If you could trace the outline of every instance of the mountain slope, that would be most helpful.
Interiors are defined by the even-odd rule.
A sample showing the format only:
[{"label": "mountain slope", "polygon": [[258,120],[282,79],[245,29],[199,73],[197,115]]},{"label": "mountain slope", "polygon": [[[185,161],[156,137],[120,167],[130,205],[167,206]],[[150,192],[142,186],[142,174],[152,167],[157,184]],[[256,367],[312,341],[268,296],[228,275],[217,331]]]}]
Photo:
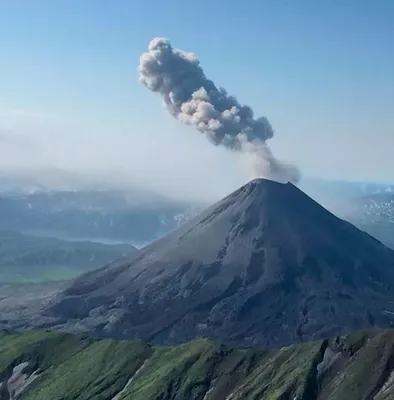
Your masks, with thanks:
[{"label": "mountain slope", "polygon": [[73,278],[82,273],[99,267],[132,252],[137,249],[130,245],[110,245],[94,242],[74,242],[51,238],[35,237],[9,231],[0,231],[0,283],[40,282],[67,279]]},{"label": "mountain slope", "polygon": [[350,221],[360,228],[365,230],[381,240],[387,245],[394,248],[394,194],[390,192],[385,193],[380,193],[353,199],[350,201],[339,203],[334,210],[337,214]]},{"label": "mountain slope", "polygon": [[271,346],[301,340],[331,336],[338,333],[373,326],[390,326],[394,312],[394,252],[370,236],[331,214],[291,184],[282,184],[260,179],[247,184],[210,208],[201,215],[162,239],[135,253],[129,259],[82,276],[57,297],[56,301],[46,310],[45,326],[69,330],[83,330],[121,338],[140,338],[159,343],[177,343],[189,340],[200,334],[240,346],[256,344]]},{"label": "mountain slope", "polygon": [[242,349],[232,349],[205,339],[197,339],[191,342],[173,347],[154,347],[142,342],[103,340],[65,334],[33,331],[21,334],[0,333],[0,399],[41,400],[157,400],[247,400],[262,399],[281,400],[286,399],[309,400],[386,400],[394,398],[393,362],[394,356],[394,331],[362,332],[334,339],[290,346],[276,350]]}]

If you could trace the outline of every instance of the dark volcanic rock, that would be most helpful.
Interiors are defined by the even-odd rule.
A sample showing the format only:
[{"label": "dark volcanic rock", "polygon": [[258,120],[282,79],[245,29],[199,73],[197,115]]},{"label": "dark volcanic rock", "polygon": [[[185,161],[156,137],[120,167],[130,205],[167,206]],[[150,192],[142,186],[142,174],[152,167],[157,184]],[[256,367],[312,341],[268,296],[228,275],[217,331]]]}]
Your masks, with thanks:
[{"label": "dark volcanic rock", "polygon": [[394,252],[367,234],[331,214],[291,184],[282,184],[260,179],[247,184],[207,210],[203,214],[162,239],[133,254],[128,260],[82,276],[63,292],[45,312],[53,327],[71,330],[87,330],[99,335],[145,339],[161,343],[184,342],[198,335],[213,337],[237,345],[278,345],[294,341],[335,335],[342,332],[374,326],[389,326],[394,318]]}]

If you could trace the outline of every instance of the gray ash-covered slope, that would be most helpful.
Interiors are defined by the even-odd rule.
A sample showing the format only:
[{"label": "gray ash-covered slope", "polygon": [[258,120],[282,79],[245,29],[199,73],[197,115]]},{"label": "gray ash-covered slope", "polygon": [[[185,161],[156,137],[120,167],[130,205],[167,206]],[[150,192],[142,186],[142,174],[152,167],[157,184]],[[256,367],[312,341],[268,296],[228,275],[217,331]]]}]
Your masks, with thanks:
[{"label": "gray ash-covered slope", "polygon": [[46,311],[53,327],[70,330],[81,329],[103,335],[144,339],[159,343],[174,343],[186,341],[196,336],[209,336],[237,345],[278,345],[295,341],[322,337],[371,326],[389,326],[394,318],[394,252],[372,237],[333,215],[291,184],[282,184],[260,179],[252,181],[211,207],[201,215],[162,239],[137,252],[129,260],[80,276]]}]

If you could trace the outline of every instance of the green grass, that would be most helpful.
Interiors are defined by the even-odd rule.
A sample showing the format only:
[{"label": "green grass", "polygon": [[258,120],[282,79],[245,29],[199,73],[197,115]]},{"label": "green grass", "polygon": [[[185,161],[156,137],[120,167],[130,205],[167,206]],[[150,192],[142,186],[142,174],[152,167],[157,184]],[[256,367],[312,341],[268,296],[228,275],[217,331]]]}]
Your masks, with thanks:
[{"label": "green grass", "polygon": [[[5,386],[15,365],[25,362],[30,363],[24,372],[29,375],[38,370],[39,376],[22,393],[20,400],[112,400],[121,392],[120,400],[222,400],[231,395],[232,400],[252,399],[279,400],[291,399],[304,400],[314,399],[353,400],[365,399],[386,400],[394,398],[394,383],[390,376],[394,368],[394,331],[376,331],[351,335],[326,342],[315,342],[289,346],[276,350],[246,349],[232,349],[206,339],[200,339],[178,346],[152,346],[136,341],[101,340],[61,333],[50,333],[43,331],[33,331],[19,334],[0,333],[0,382]],[[337,356],[336,361],[318,377],[316,367],[326,346]]]},{"label": "green grass", "polygon": [[150,354],[150,348],[140,343],[134,342],[117,342],[109,340],[103,340],[90,343],[89,345],[67,359],[62,363],[53,365],[27,390],[24,398],[32,400],[57,399],[63,399],[65,394],[67,399],[95,399],[99,400],[112,399],[126,384],[130,376],[134,374]]}]

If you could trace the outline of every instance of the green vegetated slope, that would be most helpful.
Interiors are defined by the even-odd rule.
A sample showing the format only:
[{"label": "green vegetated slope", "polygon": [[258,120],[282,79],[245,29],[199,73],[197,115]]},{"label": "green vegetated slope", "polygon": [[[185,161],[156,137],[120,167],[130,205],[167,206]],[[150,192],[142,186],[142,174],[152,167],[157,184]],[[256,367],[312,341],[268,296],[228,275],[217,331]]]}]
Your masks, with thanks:
[{"label": "green vegetated slope", "polygon": [[15,232],[5,231],[0,231],[0,279],[2,283],[20,283],[53,281],[73,278],[81,273],[100,267],[132,251],[136,249],[126,244],[114,245],[109,245],[93,242],[75,242],[43,237],[35,237]]},{"label": "green vegetated slope", "polygon": [[394,380],[392,371],[394,367],[394,331],[379,331],[354,334],[336,339],[288,346],[278,350],[230,349],[210,340],[198,339],[186,344],[172,347],[157,347],[139,342],[105,339],[101,340],[68,334],[33,331],[19,334],[2,333],[0,337],[0,399],[71,400],[93,399],[98,400],[152,399],[193,400],[287,399],[291,400],[324,399],[350,400],[369,399],[394,399]]}]

